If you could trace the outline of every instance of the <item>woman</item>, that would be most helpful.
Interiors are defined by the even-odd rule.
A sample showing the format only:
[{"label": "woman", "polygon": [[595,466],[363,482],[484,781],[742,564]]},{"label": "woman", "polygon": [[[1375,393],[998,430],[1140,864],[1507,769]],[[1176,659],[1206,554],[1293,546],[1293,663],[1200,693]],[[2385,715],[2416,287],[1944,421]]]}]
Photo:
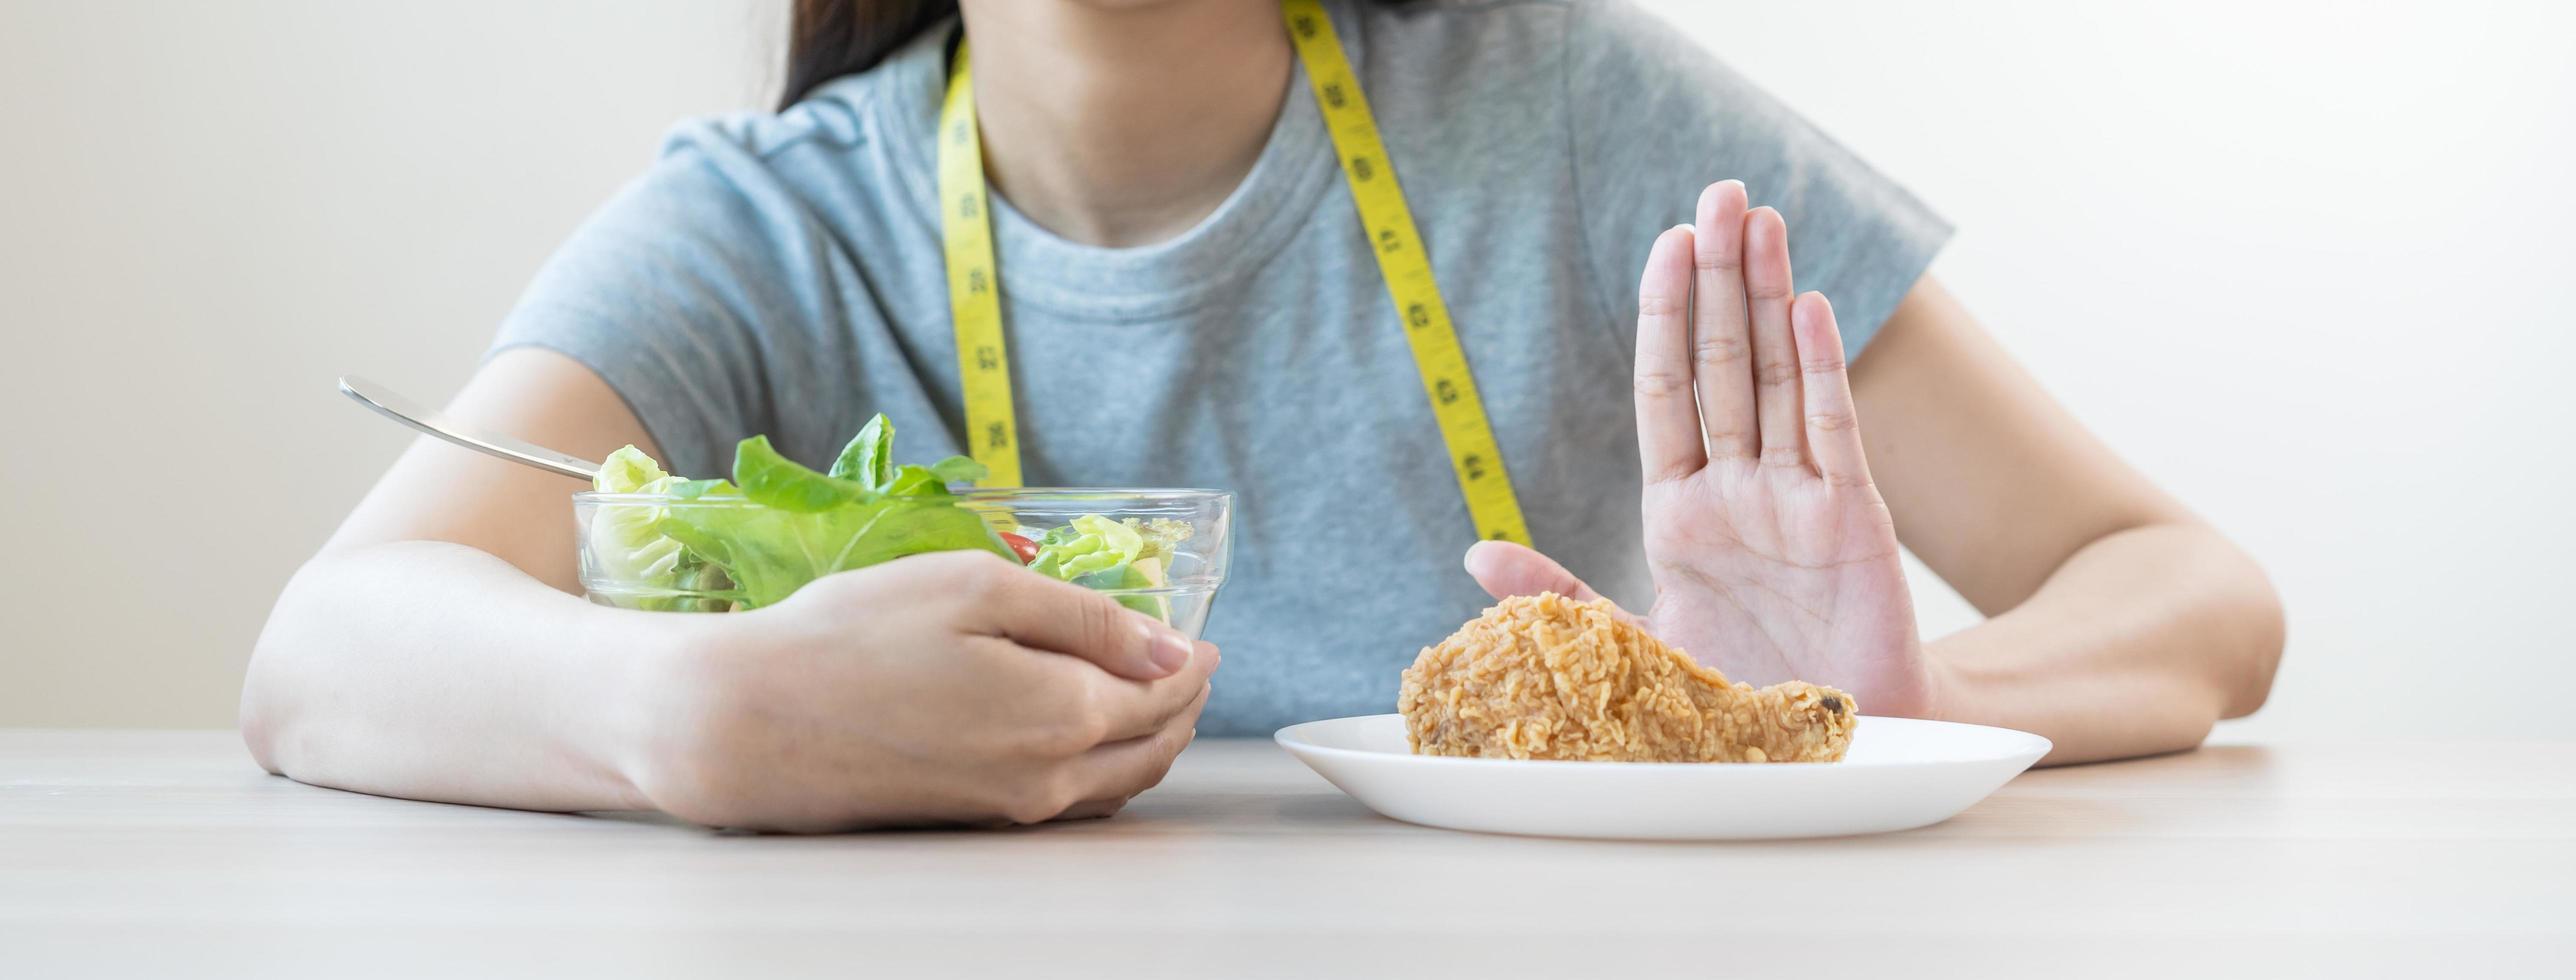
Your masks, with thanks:
[{"label": "woman", "polygon": [[[1393,161],[1534,549],[1476,538],[1491,515],[1461,498],[1468,464],[1452,459],[1379,263],[1392,249],[1353,206],[1365,170],[1325,125],[1350,94],[1313,81],[1274,0],[964,2],[958,20],[928,2],[799,2],[786,105],[776,114],[680,127],[651,171],[600,212],[546,267],[451,410],[465,420],[593,456],[633,442],[692,475],[717,475],[734,440],[763,431],[792,456],[819,463],[872,411],[890,414],[921,458],[966,448],[937,177],[941,108],[962,31],[986,180],[1028,485],[1211,485],[1240,491],[1237,570],[1210,631],[1234,653],[1223,684],[1208,685],[1218,657],[1087,593],[972,554],[927,555],[830,577],[764,610],[718,617],[628,613],[577,600],[562,480],[424,442],[405,455],[280,598],[246,682],[243,731],[265,766],[305,781],[385,794],[539,809],[657,808],[703,823],[796,829],[1104,815],[1155,781],[1196,728],[1251,735],[1294,720],[1387,710],[1399,668],[1494,594],[1603,591],[1641,607],[1647,627],[1742,680],[1804,679],[1849,688],[1869,711],[2009,725],[2049,735],[2060,763],[2184,749],[2264,699],[2281,645],[2281,612],[2255,564],[2106,451],[2022,374],[1924,270],[1948,230],[1910,196],[1652,19],[1608,3],[1327,3],[1325,11]],[[1991,619],[1938,643],[1920,644],[1898,558],[1900,538]]]}]

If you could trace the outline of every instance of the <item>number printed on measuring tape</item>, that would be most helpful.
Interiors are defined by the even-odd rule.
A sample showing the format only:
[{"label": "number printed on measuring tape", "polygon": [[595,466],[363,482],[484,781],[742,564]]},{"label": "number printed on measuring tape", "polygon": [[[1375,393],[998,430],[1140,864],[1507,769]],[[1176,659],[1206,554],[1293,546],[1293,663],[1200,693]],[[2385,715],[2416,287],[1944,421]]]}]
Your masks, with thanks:
[{"label": "number printed on measuring tape", "polygon": [[979,136],[975,119],[968,50],[962,43],[956,53],[942,110],[942,129],[948,137],[937,142],[939,199],[951,203],[943,212],[942,233],[966,426],[969,455],[988,468],[982,487],[1015,487],[1021,485],[1022,475],[1006,342],[1004,338]]},{"label": "number printed on measuring tape", "polygon": [[1316,0],[1285,0],[1283,12],[1340,159],[1362,224],[1371,234],[1382,275],[1412,351],[1428,401],[1440,430],[1479,538],[1530,543],[1527,526],[1464,353],[1370,107],[1325,12]]},{"label": "number printed on measuring tape", "polygon": [[[1283,0],[1282,14],[1322,112],[1361,222],[1368,235],[1478,537],[1529,543],[1528,530],[1475,382],[1367,99],[1322,6],[1315,0]],[[1018,487],[1022,476],[1006,343],[1003,334],[991,230],[967,46],[961,39],[954,57],[939,126],[947,138],[938,141],[939,200],[953,203],[942,209],[942,231],[963,400],[972,456],[991,471],[982,486]]]}]

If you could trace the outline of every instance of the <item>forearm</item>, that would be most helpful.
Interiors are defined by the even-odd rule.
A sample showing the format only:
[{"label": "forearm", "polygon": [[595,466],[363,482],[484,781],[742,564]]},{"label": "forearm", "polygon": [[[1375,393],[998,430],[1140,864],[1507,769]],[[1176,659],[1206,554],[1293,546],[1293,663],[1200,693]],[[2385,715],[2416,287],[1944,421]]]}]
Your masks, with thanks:
[{"label": "forearm", "polygon": [[466,546],[437,542],[396,542],[329,551],[306,566],[285,589],[260,638],[245,684],[241,720],[244,737],[264,767],[304,782],[398,797],[543,810],[636,809],[648,806],[625,775],[641,741],[645,677],[668,635],[645,615],[598,607],[548,587],[498,558]]},{"label": "forearm", "polygon": [[2033,731],[2056,742],[2048,763],[2095,761],[2186,749],[2199,744],[2217,719],[2248,714],[2262,703],[2282,646],[2281,612],[2273,590],[2253,562],[2208,527],[2166,523],[2107,535],[2071,556],[2025,602],[1981,625],[1935,642],[1928,651],[1937,680],[1935,710],[1943,718]]}]

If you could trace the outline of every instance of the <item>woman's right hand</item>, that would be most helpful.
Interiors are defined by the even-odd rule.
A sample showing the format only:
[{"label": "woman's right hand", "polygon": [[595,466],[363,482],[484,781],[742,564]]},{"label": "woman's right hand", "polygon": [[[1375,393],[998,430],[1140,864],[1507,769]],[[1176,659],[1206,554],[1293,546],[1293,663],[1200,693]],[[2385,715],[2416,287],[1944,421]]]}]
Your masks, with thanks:
[{"label": "woman's right hand", "polygon": [[1112,814],[1132,796],[1158,783],[1192,735],[1218,659],[1216,650],[1090,590],[1026,572],[990,554],[957,552],[916,556],[819,579],[773,607],[738,614],[690,616],[655,673],[628,777],[656,808],[710,826],[790,831],[829,831],[870,827],[1041,821]]}]

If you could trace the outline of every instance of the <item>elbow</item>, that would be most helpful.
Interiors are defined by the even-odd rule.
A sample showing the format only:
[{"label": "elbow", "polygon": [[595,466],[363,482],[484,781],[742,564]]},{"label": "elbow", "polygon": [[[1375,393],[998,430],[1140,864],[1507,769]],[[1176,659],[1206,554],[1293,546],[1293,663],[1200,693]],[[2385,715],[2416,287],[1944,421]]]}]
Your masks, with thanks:
[{"label": "elbow", "polygon": [[254,650],[243,684],[237,712],[237,728],[246,748],[259,766],[271,774],[284,775],[283,750],[284,734],[291,719],[290,700],[279,689],[283,681],[275,667],[277,656],[271,647],[270,638],[278,629],[278,614],[274,611]]},{"label": "elbow", "polygon": [[244,745],[258,766],[272,775],[288,775],[288,740],[296,721],[295,700],[287,689],[289,679],[279,667],[280,656],[273,649],[268,638],[279,629],[275,613],[254,649],[244,680],[237,712],[237,728]]},{"label": "elbow", "polygon": [[304,565],[286,584],[255,642],[243,682],[237,712],[237,728],[245,746],[257,764],[270,773],[287,776],[293,740],[299,721],[298,671],[295,666],[300,639],[314,630],[313,613],[329,605],[309,594],[330,576],[318,568],[330,560],[327,552]]},{"label": "elbow", "polygon": [[2217,632],[2214,646],[2220,653],[2216,682],[2222,719],[2240,718],[2253,714],[2267,702],[2286,644],[2286,617],[2281,598],[2267,576],[2255,562],[2232,545],[2227,546],[2239,571],[2223,580],[2225,584],[2213,598],[2210,620]]},{"label": "elbow", "polygon": [[250,687],[246,684],[239,712],[238,729],[245,746],[257,764],[270,774],[283,775],[283,769],[277,760],[277,729]]}]

